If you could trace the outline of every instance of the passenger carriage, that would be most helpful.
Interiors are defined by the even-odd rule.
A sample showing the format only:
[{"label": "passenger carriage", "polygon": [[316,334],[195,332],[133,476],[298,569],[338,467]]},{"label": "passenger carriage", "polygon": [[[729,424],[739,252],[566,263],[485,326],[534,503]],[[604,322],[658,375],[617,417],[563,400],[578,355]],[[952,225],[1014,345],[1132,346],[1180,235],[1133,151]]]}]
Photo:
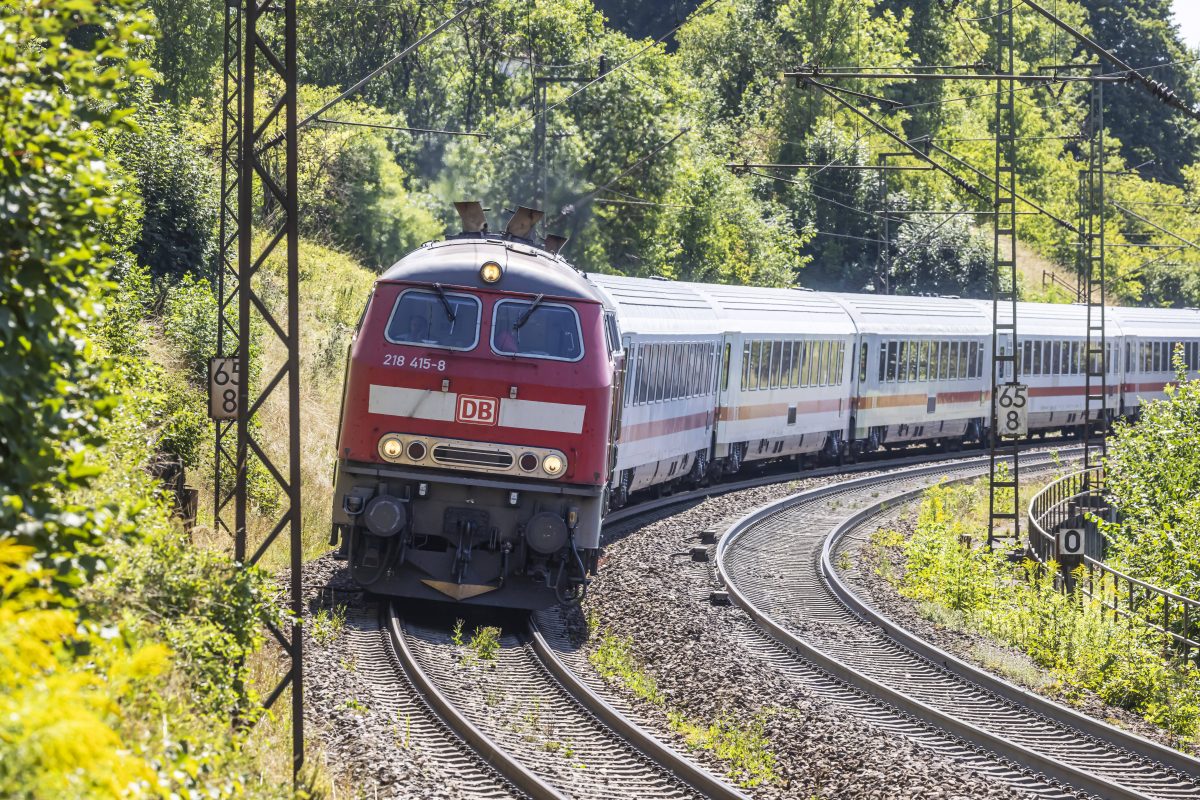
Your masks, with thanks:
[{"label": "passenger carriage", "polygon": [[850,379],[855,329],[844,309],[827,295],[802,290],[710,285],[696,285],[697,291],[708,299],[725,331],[721,357],[722,367],[718,389],[717,422],[714,440],[714,457],[724,472],[736,472],[745,462],[786,457],[810,458],[823,454],[832,460],[842,453],[850,410]]},{"label": "passenger carriage", "polygon": [[1173,357],[1176,344],[1183,344],[1185,361],[1190,377],[1196,378],[1200,369],[1200,309],[1149,309],[1116,307],[1107,309],[1107,319],[1115,322],[1120,326],[1123,336],[1120,358],[1123,373],[1119,382],[1121,414],[1136,417],[1143,401],[1165,398],[1164,387],[1175,380]]},{"label": "passenger carriage", "polygon": [[[1020,382],[1028,386],[1028,427],[1030,432],[1044,434],[1052,430],[1077,431],[1083,422],[1086,404],[1086,388],[1087,306],[1080,305],[1023,303],[1017,305]],[[1111,421],[1119,412],[1120,401],[1122,328],[1110,307],[1105,318],[1107,416]],[[1000,319],[1005,323],[1012,317],[1008,305],[1002,305]],[[991,313],[991,302],[975,301],[987,313]]]},{"label": "passenger carriage", "polygon": [[990,416],[990,379],[987,372],[991,343],[991,319],[972,301],[944,298],[836,294],[831,297],[844,308],[857,329],[851,436],[857,452],[869,452],[884,447],[931,441],[956,445],[964,440],[981,441]]},{"label": "passenger carriage", "polygon": [[722,340],[719,321],[708,301],[688,284],[593,274],[589,279],[606,295],[618,312],[625,358],[625,372],[618,417],[614,425],[617,435],[613,489],[614,507],[623,505],[630,492],[686,479],[694,485],[707,477],[715,418],[715,393],[718,369],[717,357]]}]

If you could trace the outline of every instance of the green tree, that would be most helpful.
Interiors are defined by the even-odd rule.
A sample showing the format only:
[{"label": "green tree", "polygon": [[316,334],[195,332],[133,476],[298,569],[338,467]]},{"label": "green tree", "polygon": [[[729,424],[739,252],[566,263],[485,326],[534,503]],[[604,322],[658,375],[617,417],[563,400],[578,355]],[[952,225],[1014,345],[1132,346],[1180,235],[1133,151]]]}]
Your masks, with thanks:
[{"label": "green tree", "polygon": [[[1200,102],[1200,78],[1176,27],[1172,20],[1172,0],[1078,0],[1084,8],[1095,39],[1135,68],[1153,68],[1147,74],[1173,88],[1186,103],[1194,107]],[[1200,153],[1200,125],[1163,103],[1138,84],[1114,88],[1107,94],[1110,110],[1105,123],[1121,142],[1123,155],[1130,166],[1153,160],[1141,170],[1143,174],[1173,182],[1180,181],[1182,168],[1194,162]]]},{"label": "green tree", "polygon": [[139,130],[127,132],[117,138],[112,147],[127,171],[135,178],[142,209],[141,230],[132,250],[137,259],[149,268],[153,276],[176,279],[185,274],[203,275],[210,273],[215,249],[218,190],[212,165],[204,153],[198,133],[187,117],[186,111],[168,103],[150,101],[144,88],[134,94],[139,106],[135,117]]},{"label": "green tree", "polygon": [[1200,597],[1200,380],[1189,380],[1179,349],[1175,353],[1176,385],[1166,387],[1167,399],[1143,403],[1136,423],[1118,422],[1110,443],[1105,464],[1107,492],[1120,512],[1120,522],[1103,528],[1112,546],[1112,557],[1139,578],[1190,597]]},{"label": "green tree", "polygon": [[155,85],[156,98],[176,104],[185,104],[193,99],[210,100],[214,97],[214,82],[223,52],[223,4],[204,0],[144,0],[154,14],[160,34],[153,49],[153,65],[160,78]]},{"label": "green tree", "polygon": [[[145,74],[145,65],[129,60],[129,48],[143,43],[149,28],[131,0],[62,3],[49,0],[10,0],[0,6],[0,177],[0,205],[7,210],[0,218],[0,394],[0,531],[36,548],[45,564],[53,564],[62,580],[78,581],[90,564],[73,560],[79,544],[101,531],[103,512],[59,505],[54,498],[84,482],[95,471],[88,461],[89,447],[100,441],[98,425],[113,403],[103,387],[103,370],[93,357],[86,329],[98,316],[97,296],[112,262],[103,231],[130,195],[107,167],[97,139],[104,132],[130,128],[129,111],[114,104],[131,75]],[[84,28],[88,37],[72,36]]]}]

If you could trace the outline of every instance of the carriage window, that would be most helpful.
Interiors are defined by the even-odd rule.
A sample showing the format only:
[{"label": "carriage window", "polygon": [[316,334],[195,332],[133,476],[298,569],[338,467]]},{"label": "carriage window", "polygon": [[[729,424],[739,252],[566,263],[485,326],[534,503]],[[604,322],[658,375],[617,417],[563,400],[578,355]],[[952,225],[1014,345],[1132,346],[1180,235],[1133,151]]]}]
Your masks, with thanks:
[{"label": "carriage window", "polygon": [[426,346],[462,350],[472,350],[478,342],[481,303],[478,298],[468,294],[432,291],[421,289],[408,289],[401,293],[394,307],[385,332],[385,339],[391,343]]},{"label": "carriage window", "polygon": [[[836,385],[840,385],[843,381],[843,376],[845,373],[845,341],[840,341],[835,344],[836,350],[836,368],[831,382]],[[865,371],[865,359],[864,361],[864,373]]]},{"label": "carriage window", "polygon": [[883,348],[881,348],[881,361],[885,362],[886,366],[881,366],[882,380],[889,382],[895,382],[897,379],[897,366],[899,354],[899,344],[893,340],[886,343],[886,357]]},{"label": "carriage window", "polygon": [[948,380],[956,380],[960,377],[959,372],[959,365],[960,345],[959,341],[949,342],[948,358]]},{"label": "carriage window", "polygon": [[780,384],[780,378],[782,362],[782,342],[777,341],[770,343],[771,350],[769,380],[769,384],[770,388],[778,388]]},{"label": "carriage window", "polygon": [[792,359],[790,385],[794,387],[799,387],[802,383],[801,379],[803,360],[803,341],[793,341],[793,355]]},{"label": "carriage window", "polygon": [[969,349],[968,376],[973,379],[980,377],[980,371],[981,367],[979,358],[981,348],[978,343],[970,343]]},{"label": "carriage window", "polygon": [[577,311],[570,306],[556,303],[505,299],[498,301],[493,309],[492,348],[497,354],[570,361],[579,361],[583,356],[582,335]]},{"label": "carriage window", "polygon": [[1052,343],[1051,350],[1051,374],[1060,374],[1061,368],[1061,342],[1056,341]]},{"label": "carriage window", "polygon": [[651,355],[652,347],[645,343],[641,343],[638,348],[637,387],[637,404],[644,404],[650,401],[649,391],[652,365]]},{"label": "carriage window", "polygon": [[756,390],[759,386],[758,376],[759,370],[759,363],[761,352],[761,342],[755,341],[750,344],[750,358],[748,364],[748,381],[747,388],[750,390]]},{"label": "carriage window", "polygon": [[730,343],[726,343],[722,359],[721,382],[722,390],[728,390],[730,364],[731,360],[731,351],[732,347]]},{"label": "carriage window", "polygon": [[781,366],[780,386],[784,388],[791,388],[791,365],[793,353],[793,342],[787,341],[782,344],[783,350]]},{"label": "carriage window", "polygon": [[888,360],[888,343],[880,341],[878,353],[878,371],[877,382],[881,384],[887,380],[888,370],[887,372]]}]

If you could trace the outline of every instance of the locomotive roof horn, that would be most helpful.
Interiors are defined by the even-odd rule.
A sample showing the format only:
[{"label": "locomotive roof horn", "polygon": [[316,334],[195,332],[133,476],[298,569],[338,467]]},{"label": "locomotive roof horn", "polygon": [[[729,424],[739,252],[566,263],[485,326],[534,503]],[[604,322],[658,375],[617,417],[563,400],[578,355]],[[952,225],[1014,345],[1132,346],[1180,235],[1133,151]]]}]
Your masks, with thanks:
[{"label": "locomotive roof horn", "polygon": [[553,255],[558,255],[561,250],[569,240],[569,237],[556,234],[547,234],[544,241],[544,249]]},{"label": "locomotive roof horn", "polygon": [[460,217],[462,223],[463,233],[482,233],[487,231],[487,223],[482,204],[477,201],[458,201],[453,204]]},{"label": "locomotive roof horn", "polygon": [[544,212],[541,210],[520,206],[506,224],[505,233],[515,238],[528,239],[535,225],[544,216]]}]

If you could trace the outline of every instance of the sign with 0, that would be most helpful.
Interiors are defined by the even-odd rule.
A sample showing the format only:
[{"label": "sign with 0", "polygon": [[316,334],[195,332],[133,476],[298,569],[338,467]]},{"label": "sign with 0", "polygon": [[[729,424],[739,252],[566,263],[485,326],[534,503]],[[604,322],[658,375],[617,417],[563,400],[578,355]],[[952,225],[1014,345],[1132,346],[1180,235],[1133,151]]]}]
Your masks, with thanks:
[{"label": "sign with 0", "polygon": [[1085,533],[1084,529],[1076,528],[1061,529],[1057,534],[1058,542],[1058,553],[1061,555],[1083,555],[1085,548]]},{"label": "sign with 0", "polygon": [[1028,434],[1028,385],[1009,383],[997,386],[997,393],[994,399],[997,433],[1004,437],[1022,437]]},{"label": "sign with 0", "polygon": [[238,398],[240,382],[240,372],[239,359],[235,357],[215,357],[210,359],[209,372],[209,414],[213,420],[232,420],[238,418]]}]

